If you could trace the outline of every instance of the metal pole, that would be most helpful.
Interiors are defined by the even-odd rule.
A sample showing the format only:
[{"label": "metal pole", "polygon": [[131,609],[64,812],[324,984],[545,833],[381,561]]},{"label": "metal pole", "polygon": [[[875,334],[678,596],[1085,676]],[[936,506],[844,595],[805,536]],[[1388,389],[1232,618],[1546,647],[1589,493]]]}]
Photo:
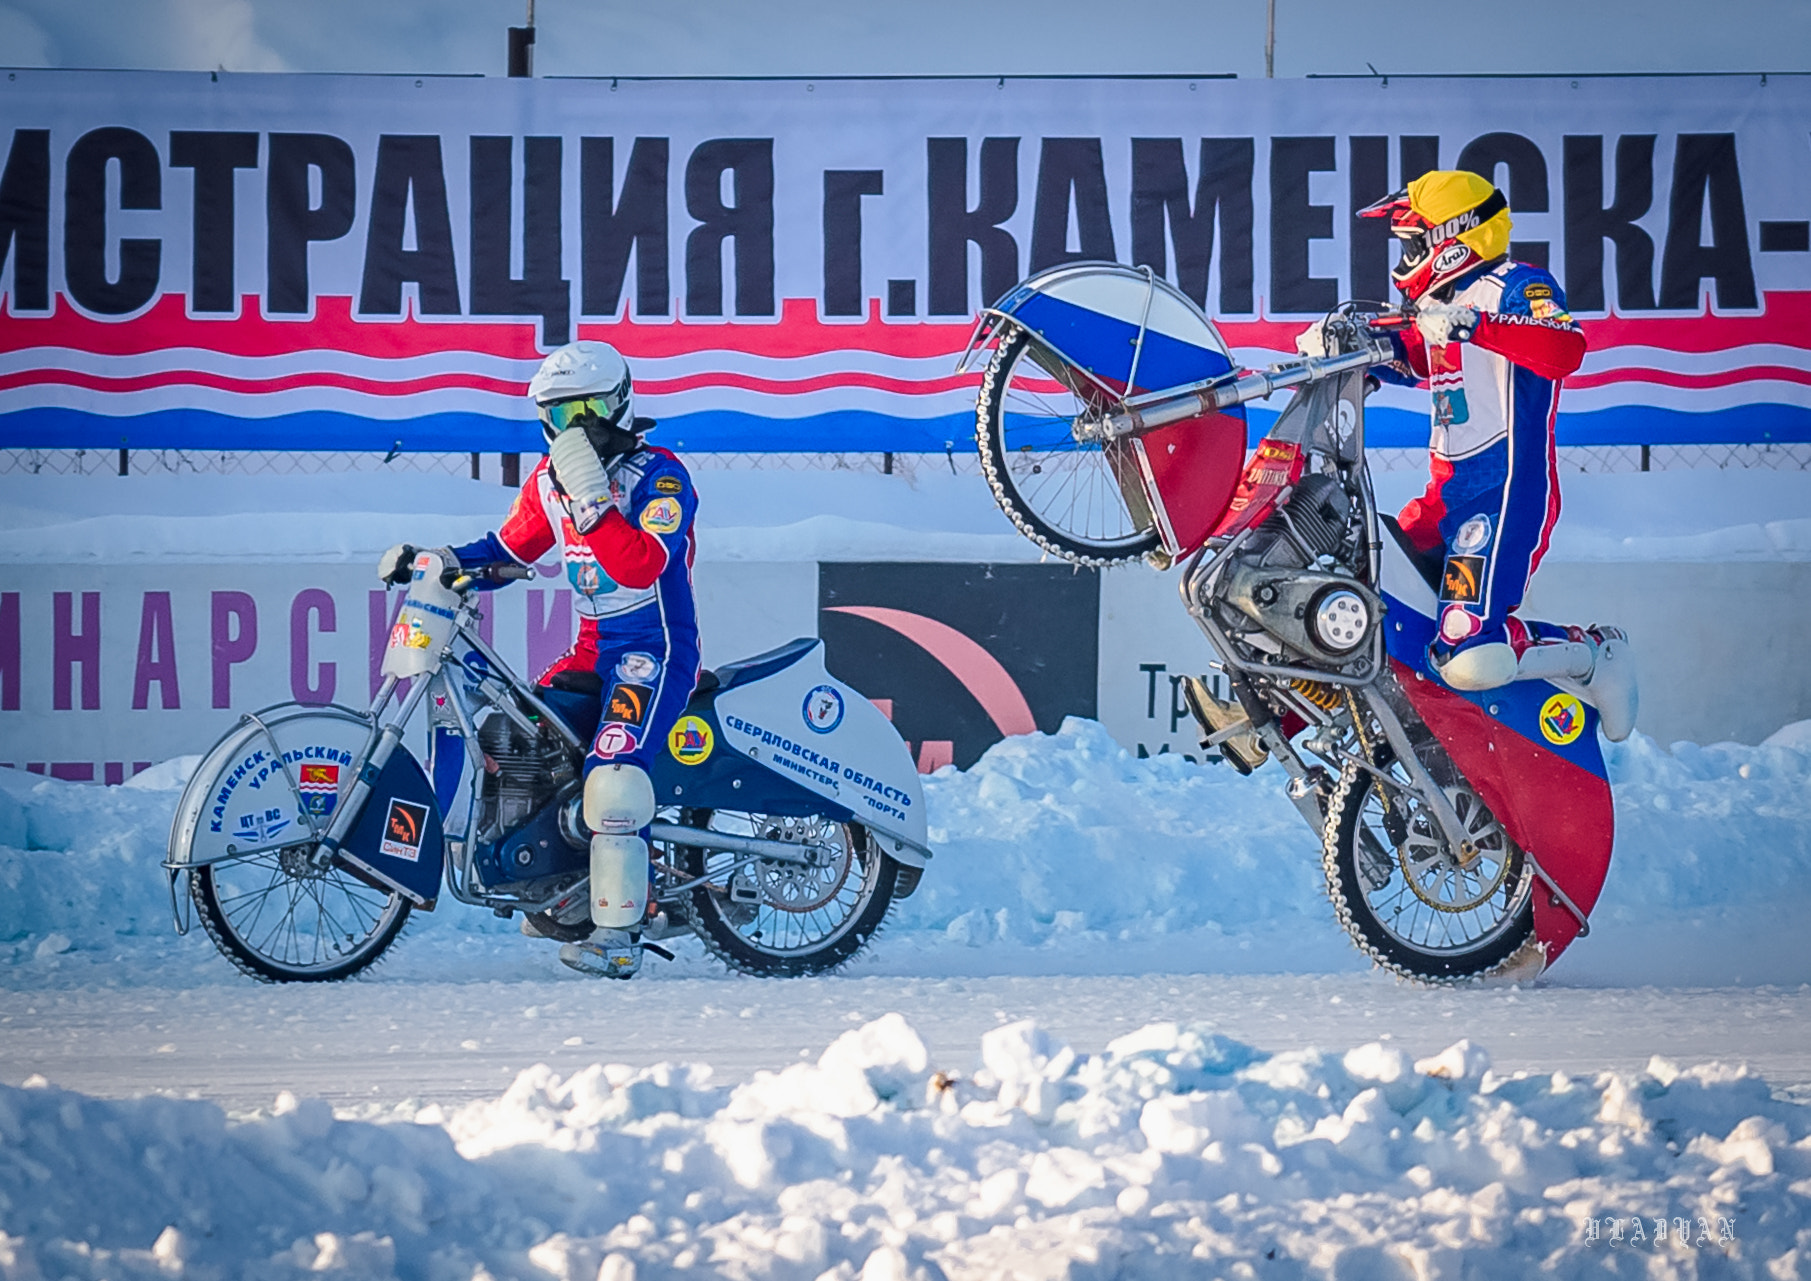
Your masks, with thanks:
[{"label": "metal pole", "polygon": [[508,64],[507,75],[511,77],[533,77],[533,47],[535,40],[534,0],[527,0],[527,24],[523,27],[512,27],[508,29]]},{"label": "metal pole", "polygon": [[1276,0],[1267,0],[1267,28],[1265,48],[1265,54],[1266,78],[1274,78],[1275,28]]}]

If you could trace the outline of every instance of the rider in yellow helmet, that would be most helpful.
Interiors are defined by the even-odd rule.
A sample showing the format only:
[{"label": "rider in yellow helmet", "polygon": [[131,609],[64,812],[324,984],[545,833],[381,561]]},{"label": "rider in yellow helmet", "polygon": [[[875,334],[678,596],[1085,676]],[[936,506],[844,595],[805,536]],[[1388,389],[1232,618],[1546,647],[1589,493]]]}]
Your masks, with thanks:
[{"label": "rider in yellow helmet", "polygon": [[[1425,380],[1433,394],[1430,483],[1400,514],[1400,530],[1419,552],[1444,555],[1434,664],[1454,688],[1481,691],[1521,679],[1551,679],[1597,706],[1606,736],[1619,741],[1633,730],[1637,701],[1634,665],[1626,638],[1617,629],[1564,627],[1519,618],[1514,614],[1546,549],[1560,509],[1554,426],[1561,380],[1578,369],[1586,352],[1586,336],[1568,312],[1559,283],[1543,268],[1510,260],[1511,213],[1504,195],[1478,173],[1433,171],[1359,213],[1388,219],[1401,253],[1391,277],[1415,313],[1416,325],[1396,338],[1397,362],[1376,371],[1384,379],[1413,386]],[[1318,355],[1318,325],[1297,340],[1303,351]]]}]

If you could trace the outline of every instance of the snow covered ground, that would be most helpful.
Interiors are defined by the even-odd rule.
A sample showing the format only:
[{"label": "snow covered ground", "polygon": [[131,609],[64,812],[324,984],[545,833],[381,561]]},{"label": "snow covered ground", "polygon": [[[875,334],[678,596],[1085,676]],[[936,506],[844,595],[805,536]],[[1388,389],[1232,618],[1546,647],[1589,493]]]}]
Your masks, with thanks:
[{"label": "snow covered ground", "polygon": [[[187,763],[173,761],[111,789],[0,771],[0,1281],[61,1277],[748,1278],[792,1279],[1260,1277],[1811,1276],[1811,721],[1758,745],[1631,742],[1610,749],[1619,842],[1593,930],[1534,988],[1423,990],[1372,972],[1333,924],[1313,840],[1272,779],[1127,754],[1091,721],[1061,731],[1002,742],[972,769],[926,780],[937,859],[870,951],[832,978],[767,983],[727,974],[690,941],[623,987],[582,980],[507,923],[452,903],[415,920],[386,963],[352,984],[269,988],[246,981],[198,933],[175,938],[158,860]],[[0,561],[151,563],[272,554],[259,529],[275,510],[327,517],[287,521],[283,556],[357,560],[398,536],[460,538],[496,517],[497,488],[429,478],[139,478],[123,487],[89,477],[0,481]],[[705,556],[760,561],[846,556],[1035,560],[974,482],[921,462],[916,475],[706,472]],[[1570,477],[1556,560],[1802,560],[1811,554],[1811,480],[1802,474]],[[1379,477],[1386,503],[1405,497],[1413,477]]]},{"label": "snow covered ground", "polygon": [[1309,832],[1272,786],[1174,758],[1132,759],[1091,722],[1070,721],[1061,733],[1002,742],[973,769],[927,780],[937,857],[919,892],[848,974],[814,981],[763,982],[726,975],[692,946],[622,989],[579,979],[505,923],[454,904],[418,921],[370,979],[324,988],[254,987],[195,935],[175,940],[157,862],[185,764],[175,761],[112,789],[0,773],[0,1044],[0,1277],[237,1276],[775,1278],[1302,1276],[1519,1277],[1540,1266],[1559,1276],[1811,1276],[1811,824],[1811,725],[1793,726],[1762,747],[1626,744],[1611,750],[1620,840],[1594,931],[1535,989],[1424,991],[1369,972],[1332,923]]}]

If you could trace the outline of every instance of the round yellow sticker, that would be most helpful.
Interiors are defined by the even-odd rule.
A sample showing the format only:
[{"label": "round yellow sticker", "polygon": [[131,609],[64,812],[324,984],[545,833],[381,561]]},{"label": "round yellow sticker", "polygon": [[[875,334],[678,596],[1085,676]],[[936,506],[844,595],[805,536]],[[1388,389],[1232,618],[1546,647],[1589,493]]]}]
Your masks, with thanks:
[{"label": "round yellow sticker", "polygon": [[710,725],[699,717],[688,715],[682,717],[673,727],[668,740],[670,754],[678,763],[689,766],[701,764],[709,758],[714,748],[714,736]]},{"label": "round yellow sticker", "polygon": [[1544,702],[1539,713],[1540,732],[1549,742],[1559,746],[1569,745],[1578,739],[1584,730],[1586,719],[1584,708],[1579,699],[1569,693],[1555,693]]}]

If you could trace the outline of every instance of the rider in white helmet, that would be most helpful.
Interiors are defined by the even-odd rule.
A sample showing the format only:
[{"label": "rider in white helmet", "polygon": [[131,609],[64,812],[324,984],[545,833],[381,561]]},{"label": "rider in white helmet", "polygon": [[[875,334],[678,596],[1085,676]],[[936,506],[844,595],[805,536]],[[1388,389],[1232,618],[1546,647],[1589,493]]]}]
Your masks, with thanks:
[{"label": "rider in white helmet", "polygon": [[[587,974],[629,979],[640,967],[642,925],[649,915],[647,826],[655,814],[650,768],[694,689],[701,666],[691,572],[696,495],[688,471],[671,452],[643,443],[654,422],[634,415],[632,378],[625,359],[607,343],[579,340],[549,355],[529,385],[550,451],[532,468],[500,530],[477,542],[451,549],[461,567],[534,562],[559,548],[580,618],[577,640],[540,678],[542,697],[582,734],[594,736],[585,766],[584,815],[591,839],[591,937],[561,947],[562,962]],[[389,568],[406,572],[407,560],[395,549],[386,555]]]}]

